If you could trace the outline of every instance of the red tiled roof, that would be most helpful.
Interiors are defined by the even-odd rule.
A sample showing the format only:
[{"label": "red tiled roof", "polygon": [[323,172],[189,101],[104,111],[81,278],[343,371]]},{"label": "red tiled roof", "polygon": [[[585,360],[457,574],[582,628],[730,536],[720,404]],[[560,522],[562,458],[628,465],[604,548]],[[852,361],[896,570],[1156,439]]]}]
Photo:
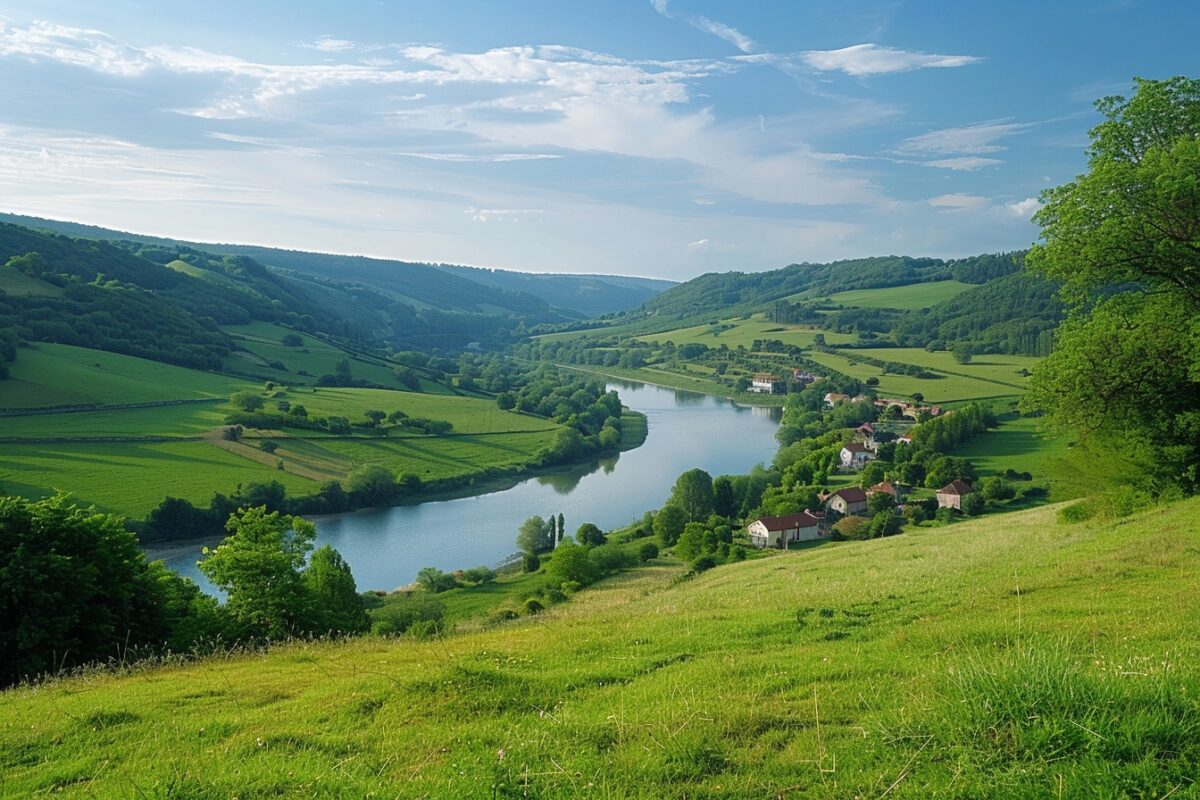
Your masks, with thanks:
[{"label": "red tiled roof", "polygon": [[898,496],[898,490],[891,482],[886,481],[880,482],[866,490],[868,494],[879,492],[887,493],[893,496]]},{"label": "red tiled roof", "polygon": [[856,487],[849,487],[838,490],[830,494],[829,497],[839,496],[849,503],[866,502],[867,496],[863,489]]},{"label": "red tiled roof", "polygon": [[964,495],[972,492],[973,488],[970,484],[960,479],[955,479],[948,484],[937,491],[938,494],[951,494]]},{"label": "red tiled roof", "polygon": [[856,442],[849,442],[843,447],[852,453],[863,452],[870,452],[863,444]]},{"label": "red tiled roof", "polygon": [[814,527],[819,524],[819,520],[806,512],[780,516],[762,517],[754,521],[762,523],[769,531],[778,531]]}]

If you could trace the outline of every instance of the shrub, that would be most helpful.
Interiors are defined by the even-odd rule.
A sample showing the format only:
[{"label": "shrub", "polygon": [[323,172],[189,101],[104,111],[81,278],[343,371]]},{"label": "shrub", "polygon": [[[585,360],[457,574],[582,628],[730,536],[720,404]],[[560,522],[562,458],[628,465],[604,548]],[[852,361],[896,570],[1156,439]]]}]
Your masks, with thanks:
[{"label": "shrub", "polygon": [[1067,524],[1072,524],[1082,522],[1091,518],[1095,513],[1094,507],[1088,501],[1080,501],[1060,509],[1057,514],[1057,518],[1060,523]]},{"label": "shrub", "polygon": [[415,622],[408,630],[408,635],[414,639],[423,640],[437,637],[443,634],[445,631],[444,621],[440,619],[435,620],[426,620]]},{"label": "shrub", "polygon": [[493,581],[496,577],[496,572],[485,566],[476,567],[468,569],[463,572],[463,580],[478,585]]},{"label": "shrub", "polygon": [[698,573],[704,572],[717,566],[717,562],[712,555],[702,555],[690,564],[693,572]]},{"label": "shrub", "polygon": [[863,516],[845,516],[833,525],[833,539],[838,540],[856,540],[868,538],[869,534],[868,522]]},{"label": "shrub", "polygon": [[965,495],[961,499],[962,512],[968,516],[976,516],[984,512],[985,506],[985,500],[982,493],[976,491]]},{"label": "shrub", "polygon": [[522,566],[523,572],[528,573],[533,573],[538,571],[541,565],[539,557],[535,554],[527,553],[523,555]]},{"label": "shrub", "polygon": [[371,611],[371,630],[374,634],[388,636],[400,635],[406,632],[416,623],[443,620],[445,608],[441,602],[421,594],[395,596],[378,608]]},{"label": "shrub", "polygon": [[659,553],[658,547],[652,542],[645,542],[640,547],[638,551],[638,558],[644,563],[652,560],[658,557]]},{"label": "shrub", "polygon": [[543,611],[545,607],[537,598],[528,598],[523,605],[523,608],[526,614],[531,615],[535,615]]}]

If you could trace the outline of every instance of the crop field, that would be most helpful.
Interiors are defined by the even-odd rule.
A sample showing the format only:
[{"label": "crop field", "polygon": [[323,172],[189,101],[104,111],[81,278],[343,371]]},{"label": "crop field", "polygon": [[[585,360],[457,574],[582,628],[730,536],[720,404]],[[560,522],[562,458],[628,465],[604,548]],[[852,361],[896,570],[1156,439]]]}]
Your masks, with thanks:
[{"label": "crop field", "polygon": [[99,404],[121,404],[222,397],[250,386],[246,381],[128,356],[66,345],[39,343],[33,348],[19,348],[16,360],[10,366],[10,378],[0,382],[0,408],[27,408]]},{"label": "crop field", "polygon": [[708,324],[636,337],[639,341],[654,342],[672,341],[676,346],[698,342],[714,349],[724,344],[731,348],[742,345],[749,349],[755,339],[777,339],[787,344],[810,347],[817,333],[824,333],[826,342],[831,345],[850,343],[857,339],[854,335],[822,331],[808,326],[782,325],[756,318],[746,320],[728,320],[714,325]]},{"label": "crop field", "polygon": [[952,280],[944,280],[910,285],[884,288],[844,291],[830,296],[830,301],[844,306],[866,308],[879,308],[903,310],[912,310],[927,308],[950,299],[974,287],[974,285]]},{"label": "crop field", "polygon": [[[223,330],[235,337],[245,352],[233,353],[225,364],[230,371],[260,375],[282,383],[294,382],[310,384],[323,374],[333,373],[338,362],[345,358],[350,359],[352,376],[385,386],[397,386],[390,366],[364,361],[314,337],[266,322],[257,322],[245,325],[223,326]],[[303,339],[302,347],[286,347],[281,342],[282,336],[294,333]],[[281,363],[288,369],[282,370],[268,366],[273,362]],[[301,370],[309,374],[300,375]]]},{"label": "crop field", "polygon": [[5,444],[0,447],[0,488],[9,493],[31,497],[47,496],[60,488],[68,491],[81,502],[94,504],[102,509],[141,518],[168,496],[183,498],[205,506],[215,492],[231,493],[239,483],[279,481],[292,493],[302,494],[315,489],[316,484],[304,478],[270,468],[224,451],[206,441],[156,443],[113,443],[91,442],[52,444]]},{"label": "crop field", "polygon": [[7,795],[265,797],[357,796],[689,798],[694,797],[1188,797],[1200,755],[1200,641],[1193,614],[1200,601],[1200,501],[1193,500],[1112,523],[1057,524],[1053,507],[916,530],[884,540],[830,544],[718,568],[681,582],[679,566],[656,565],[612,578],[533,618],[428,641],[369,638],[343,643],[304,643],[184,665],[75,679],[5,693],[0,709],[0,784]]},{"label": "crop field", "polygon": [[[1007,386],[988,381],[956,375],[948,375],[942,378],[927,379],[895,374],[884,374],[881,368],[868,364],[852,363],[840,355],[827,352],[814,352],[806,355],[812,360],[843,373],[863,380],[874,377],[879,379],[878,391],[881,396],[907,397],[916,392],[923,393],[926,402],[941,403],[1018,395],[1023,391],[1019,386]],[[902,359],[893,357],[897,362]],[[893,354],[898,351],[886,351]]]}]

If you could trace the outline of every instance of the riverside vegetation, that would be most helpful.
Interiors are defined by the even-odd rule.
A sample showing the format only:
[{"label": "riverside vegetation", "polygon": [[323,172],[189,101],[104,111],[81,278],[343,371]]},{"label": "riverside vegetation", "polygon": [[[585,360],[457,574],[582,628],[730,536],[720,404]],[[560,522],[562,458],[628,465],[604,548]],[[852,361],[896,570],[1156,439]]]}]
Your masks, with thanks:
[{"label": "riverside vegetation", "polygon": [[[200,796],[360,795],[382,785],[425,796],[887,796],[898,797],[1189,796],[1196,792],[1200,715],[1197,640],[1189,617],[1197,596],[1197,443],[1200,294],[1191,209],[1200,208],[1200,81],[1138,81],[1133,97],[1102,100],[1085,176],[1044,195],[1042,242],[1024,254],[951,261],[893,258],[699,278],[651,300],[637,313],[494,334],[552,385],[555,364],[744,396],[751,374],[787,368],[821,373],[820,383],[791,382],[775,460],[743,477],[684,472],[665,506],[623,532],[584,526],[553,550],[563,519],[530,518],[520,532],[524,573],[424,571],[412,593],[362,597],[337,553],[311,550],[311,527],[243,498],[229,506],[230,536],[205,563],[229,597],[221,604],[141,557],[121,519],[72,507],[66,500],[4,500],[2,528],[17,625],[4,628],[9,680],[108,658],[119,668],[10,690],[0,714],[4,791],[118,792]],[[752,516],[818,507],[822,491],[883,478],[911,487],[904,516],[877,494],[861,524],[833,526],[839,540],[793,554],[749,552],[739,527]],[[553,416],[562,441],[620,441],[619,408],[590,395],[554,402],[517,384],[495,391],[426,361],[417,376],[463,395],[493,393],[495,408]],[[912,446],[883,441],[878,458],[859,474],[838,473],[833,456],[857,424],[909,432]],[[25,255],[9,284],[44,304],[70,290],[72,303],[97,299]],[[929,491],[951,478],[982,479],[961,510],[927,520]],[[246,651],[285,636],[363,632],[370,626],[406,641],[303,642]],[[175,664],[174,634],[192,647],[216,641],[217,657]],[[900,396],[944,406],[906,422]],[[928,309],[895,287],[937,283]],[[390,411],[367,404],[360,428],[379,428]],[[159,358],[222,357],[215,337],[203,353],[153,352]],[[35,324],[5,335],[16,361]],[[231,401],[253,415],[256,392],[237,387]],[[310,383],[314,392],[348,383],[337,371]],[[132,663],[136,644],[167,663]],[[1010,320],[990,313],[1008,301],[1022,309]],[[1063,464],[1082,468],[1082,481],[1063,481]],[[333,410],[313,434],[330,438]],[[208,296],[190,289],[179,296],[196,305]],[[83,568],[90,553],[109,569]],[[750,339],[708,347],[723,335]],[[965,322],[952,312],[979,306]]]}]

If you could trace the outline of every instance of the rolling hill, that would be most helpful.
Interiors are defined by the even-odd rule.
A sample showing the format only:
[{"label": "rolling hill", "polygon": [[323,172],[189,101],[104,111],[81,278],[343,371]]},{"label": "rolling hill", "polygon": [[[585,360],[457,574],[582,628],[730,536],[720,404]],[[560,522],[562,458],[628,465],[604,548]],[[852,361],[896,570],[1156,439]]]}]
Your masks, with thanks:
[{"label": "rolling hill", "polygon": [[72,679],[4,692],[0,713],[0,795],[25,797],[51,792],[67,796],[309,797],[314,796],[699,798],[704,797],[927,798],[1190,797],[1200,753],[1200,643],[1191,611],[1200,603],[1200,502],[1191,500],[1113,523],[1056,524],[1053,507],[913,531],[884,540],[836,544],[720,567],[691,578],[665,562],[616,577],[542,614],[507,623],[474,622],[465,632],[429,640],[369,638],[348,642],[297,643],[272,650]]}]

